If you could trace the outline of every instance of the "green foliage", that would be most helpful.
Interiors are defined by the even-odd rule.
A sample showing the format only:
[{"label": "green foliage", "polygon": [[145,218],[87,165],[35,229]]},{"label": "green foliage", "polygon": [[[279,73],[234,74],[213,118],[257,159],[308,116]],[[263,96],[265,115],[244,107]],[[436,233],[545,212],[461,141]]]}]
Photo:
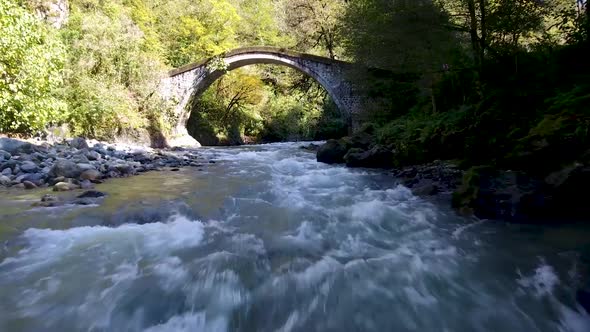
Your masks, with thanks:
[{"label": "green foliage", "polygon": [[69,60],[65,72],[66,83],[65,96],[70,107],[68,120],[75,134],[101,138],[112,138],[122,131],[147,127],[146,114],[142,114],[142,106],[156,88],[157,83],[164,68],[158,55],[152,51],[155,47],[154,42],[150,43],[141,29],[130,17],[133,10],[117,2],[99,3],[82,1],[74,2],[69,24],[64,32],[64,38],[69,46]]},{"label": "green foliage", "polygon": [[55,33],[15,1],[11,0],[1,0],[0,6],[0,132],[16,132],[30,134],[39,132],[49,124],[62,120],[66,109],[65,104],[58,96],[57,91],[62,81],[60,73],[64,63],[64,47]]}]

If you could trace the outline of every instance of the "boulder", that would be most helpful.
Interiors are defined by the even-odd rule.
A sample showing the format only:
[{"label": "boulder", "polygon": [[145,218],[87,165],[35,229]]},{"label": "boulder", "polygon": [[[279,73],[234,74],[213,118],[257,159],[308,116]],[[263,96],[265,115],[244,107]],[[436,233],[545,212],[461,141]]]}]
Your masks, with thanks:
[{"label": "boulder", "polygon": [[33,173],[38,170],[38,166],[33,162],[31,161],[24,161],[20,166],[20,170],[26,173]]},{"label": "boulder", "polygon": [[77,164],[69,160],[63,160],[63,159],[55,162],[49,173],[50,177],[58,177],[62,176],[68,178],[75,178],[79,177],[82,171]]},{"label": "boulder", "polygon": [[12,169],[8,167],[4,169],[3,169],[1,173],[0,174],[5,176],[9,176],[12,175]]},{"label": "boulder", "polygon": [[316,158],[318,162],[321,162],[329,164],[344,163],[344,157],[349,149],[349,145],[345,142],[341,140],[328,140],[326,143],[319,147]]},{"label": "boulder", "polygon": [[392,166],[393,158],[393,153],[388,149],[379,145],[377,145],[368,150],[363,150],[360,148],[353,148],[348,151],[344,157],[345,162],[348,167],[356,167],[379,168],[387,168]]},{"label": "boulder", "polygon": [[77,138],[73,138],[69,143],[70,146],[77,149],[88,149],[89,147],[85,139],[80,137],[75,137]]}]

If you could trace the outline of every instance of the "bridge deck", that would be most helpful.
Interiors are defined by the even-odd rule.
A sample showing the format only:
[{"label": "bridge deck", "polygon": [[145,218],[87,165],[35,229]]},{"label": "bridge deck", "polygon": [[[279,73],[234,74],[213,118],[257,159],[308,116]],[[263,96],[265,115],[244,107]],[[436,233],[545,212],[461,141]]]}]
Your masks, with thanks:
[{"label": "bridge deck", "polygon": [[[218,55],[218,57],[227,57],[244,54],[255,53],[262,53],[286,56],[308,60],[329,64],[351,65],[349,62],[342,61],[316,55],[292,51],[284,48],[268,47],[247,47],[245,48],[240,48]],[[171,77],[190,71],[203,65],[210,61],[213,57],[177,68],[176,68],[168,72],[168,76]]]}]

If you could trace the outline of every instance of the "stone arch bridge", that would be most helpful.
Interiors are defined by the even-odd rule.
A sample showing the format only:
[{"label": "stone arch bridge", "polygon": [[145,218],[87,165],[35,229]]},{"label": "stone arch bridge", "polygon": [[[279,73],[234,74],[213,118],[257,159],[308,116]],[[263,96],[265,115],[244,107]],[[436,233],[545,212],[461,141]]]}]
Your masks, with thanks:
[{"label": "stone arch bridge", "polygon": [[176,136],[188,136],[186,129],[186,124],[190,116],[190,110],[187,106],[190,100],[203,92],[216,80],[229,71],[245,66],[255,64],[272,64],[288,66],[304,73],[316,80],[330,95],[353,129],[358,125],[356,119],[362,108],[361,99],[354,86],[347,78],[347,73],[353,68],[353,64],[328,58],[270,47],[252,47],[237,49],[215,57],[170,71],[167,77],[163,79],[160,85],[160,93],[166,100],[175,100],[177,104],[175,110],[178,120],[175,131]]}]

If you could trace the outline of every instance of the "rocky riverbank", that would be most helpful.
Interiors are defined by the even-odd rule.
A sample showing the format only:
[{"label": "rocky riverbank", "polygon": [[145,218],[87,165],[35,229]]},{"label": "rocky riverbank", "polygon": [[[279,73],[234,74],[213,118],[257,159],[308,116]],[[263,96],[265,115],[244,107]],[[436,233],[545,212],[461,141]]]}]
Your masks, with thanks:
[{"label": "rocky riverbank", "polygon": [[[135,146],[88,141],[82,138],[75,138],[61,143],[51,144],[47,142],[30,142],[8,138],[0,138],[0,186],[21,189],[33,189],[43,187],[52,187],[54,191],[69,191],[79,189],[92,190],[94,185],[110,178],[127,177],[146,172],[165,169],[174,170],[187,166],[194,167],[203,167],[204,163],[214,162],[201,159],[195,151],[181,148],[165,149],[154,149]],[[51,197],[45,197],[45,202],[53,202]]]},{"label": "rocky riverbank", "polygon": [[380,145],[370,128],[351,136],[329,141],[317,148],[317,160],[329,164],[342,163],[350,167],[383,168],[392,170],[392,175],[398,178],[400,183],[411,189],[415,195],[428,196],[444,193],[452,193],[452,203],[459,213],[489,219],[505,220],[512,222],[557,223],[565,221],[590,221],[590,207],[585,201],[584,193],[590,185],[590,151],[575,160],[564,160],[556,167],[537,172],[508,170],[495,166],[459,167],[460,162],[438,161],[422,165],[406,166],[403,159],[392,147]]}]

